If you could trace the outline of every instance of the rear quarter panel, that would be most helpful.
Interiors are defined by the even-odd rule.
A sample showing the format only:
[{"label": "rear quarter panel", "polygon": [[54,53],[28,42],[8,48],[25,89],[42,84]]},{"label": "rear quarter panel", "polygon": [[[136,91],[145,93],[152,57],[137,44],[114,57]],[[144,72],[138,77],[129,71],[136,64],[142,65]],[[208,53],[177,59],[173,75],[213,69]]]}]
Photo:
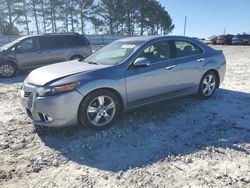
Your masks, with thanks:
[{"label": "rear quarter panel", "polygon": [[219,50],[212,50],[214,51],[210,51],[207,55],[206,53],[205,62],[203,68],[203,76],[207,71],[212,69],[217,70],[218,73],[220,78],[220,83],[222,83],[224,79],[226,72],[226,61],[225,57],[223,53],[223,51]]}]

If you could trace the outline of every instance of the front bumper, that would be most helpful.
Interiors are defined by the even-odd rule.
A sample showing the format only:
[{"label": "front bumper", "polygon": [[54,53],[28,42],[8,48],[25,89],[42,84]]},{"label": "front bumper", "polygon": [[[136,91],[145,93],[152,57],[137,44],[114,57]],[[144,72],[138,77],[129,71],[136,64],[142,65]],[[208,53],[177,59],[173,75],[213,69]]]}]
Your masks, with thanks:
[{"label": "front bumper", "polygon": [[[70,126],[78,124],[78,108],[83,98],[81,94],[76,91],[73,91],[57,95],[44,97],[40,97],[36,96],[34,89],[29,96],[24,94],[28,92],[23,88],[21,96],[21,101],[22,105],[25,109],[27,114],[32,120],[34,124],[43,126],[54,127]],[[50,117],[47,120],[46,117]]]}]

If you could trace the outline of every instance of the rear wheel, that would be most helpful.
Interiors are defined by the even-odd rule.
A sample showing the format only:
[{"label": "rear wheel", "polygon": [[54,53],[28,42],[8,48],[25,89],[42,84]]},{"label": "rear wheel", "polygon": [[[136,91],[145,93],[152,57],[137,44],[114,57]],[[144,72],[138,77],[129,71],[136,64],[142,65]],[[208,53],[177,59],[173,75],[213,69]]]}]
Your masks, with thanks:
[{"label": "rear wheel", "polygon": [[110,126],[117,117],[119,116],[121,107],[118,97],[112,92],[108,90],[104,89],[102,89],[93,92],[87,95],[80,104],[79,111],[78,115],[80,124],[90,128],[102,130]]},{"label": "rear wheel", "polygon": [[16,72],[17,72],[17,68],[16,67],[13,63],[7,62],[5,63],[0,64],[0,76],[2,77],[9,78],[15,76]]},{"label": "rear wheel", "polygon": [[212,96],[216,89],[216,87],[218,83],[219,79],[218,81],[217,75],[212,71],[210,71],[206,73],[202,78],[199,85],[199,89],[198,93],[201,98],[206,99]]}]

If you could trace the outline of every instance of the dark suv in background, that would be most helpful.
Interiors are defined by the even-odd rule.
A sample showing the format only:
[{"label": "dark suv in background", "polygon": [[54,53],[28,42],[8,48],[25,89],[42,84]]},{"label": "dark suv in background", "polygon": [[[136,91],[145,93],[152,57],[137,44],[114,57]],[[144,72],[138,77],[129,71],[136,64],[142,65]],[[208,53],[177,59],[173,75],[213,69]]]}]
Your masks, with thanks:
[{"label": "dark suv in background", "polygon": [[237,45],[243,45],[250,44],[250,35],[248,34],[243,34],[241,35],[235,35],[232,40],[232,44]]},{"label": "dark suv in background", "polygon": [[32,36],[28,36],[19,38],[14,41],[4,45],[0,49],[0,76],[5,77],[11,77],[15,75],[17,71],[34,69],[38,67],[54,63],[60,62],[77,59],[84,59],[89,56],[92,52],[92,46],[88,39],[83,35],[75,33],[67,33],[65,34],[49,34]]},{"label": "dark suv in background", "polygon": [[216,39],[216,44],[227,45],[231,45],[232,44],[232,40],[234,36],[234,35],[229,34],[227,35],[222,35],[218,36],[217,41]]}]

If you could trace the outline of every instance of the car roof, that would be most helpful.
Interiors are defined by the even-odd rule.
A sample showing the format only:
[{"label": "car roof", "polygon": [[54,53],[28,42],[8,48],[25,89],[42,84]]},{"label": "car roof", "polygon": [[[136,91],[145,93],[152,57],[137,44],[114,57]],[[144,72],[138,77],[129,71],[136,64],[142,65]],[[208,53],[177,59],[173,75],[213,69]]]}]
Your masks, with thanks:
[{"label": "car roof", "polygon": [[196,40],[190,37],[181,36],[167,35],[149,35],[147,36],[141,36],[131,37],[119,39],[118,41],[124,42],[129,41],[138,41],[145,42],[156,39],[184,39],[193,40],[191,41]]},{"label": "car roof", "polygon": [[54,33],[40,34],[25,36],[22,37],[25,38],[34,37],[45,36],[85,36],[78,33],[72,33],[68,32],[70,33]]},{"label": "car roof", "polygon": [[67,35],[65,36],[70,35],[81,35],[79,33],[67,32],[65,33],[50,33],[39,35],[42,36],[62,36]]}]

